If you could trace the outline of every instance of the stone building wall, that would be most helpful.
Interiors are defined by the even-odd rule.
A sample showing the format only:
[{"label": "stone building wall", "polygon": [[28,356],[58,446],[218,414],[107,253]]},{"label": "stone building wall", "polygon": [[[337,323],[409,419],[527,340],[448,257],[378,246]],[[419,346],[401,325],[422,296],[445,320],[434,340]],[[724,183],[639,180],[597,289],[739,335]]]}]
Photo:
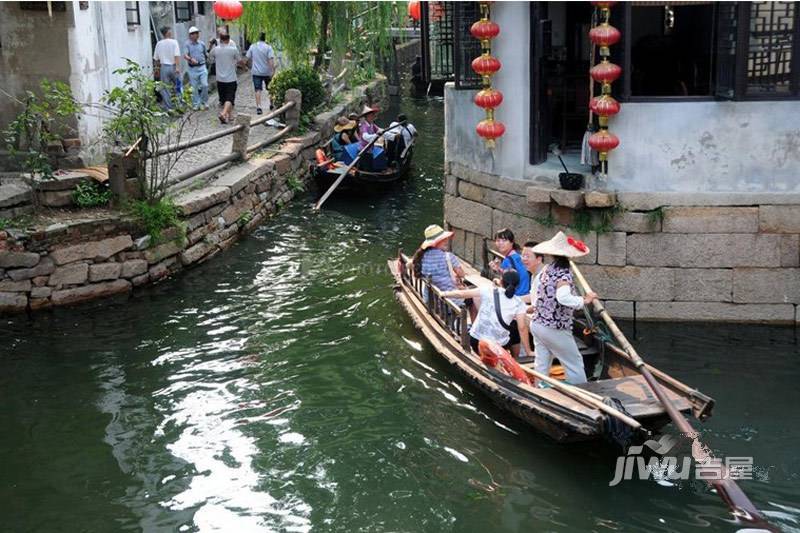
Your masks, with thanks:
[{"label": "stone building wall", "polygon": [[451,161],[446,168],[444,221],[456,234],[453,243],[454,252],[480,267],[484,260],[484,250],[494,232],[506,226],[513,230],[519,242],[545,240],[560,230],[575,235],[590,222],[594,229],[580,236],[591,249],[590,255],[580,260],[582,271],[615,317],[651,320],[793,323],[799,320],[800,294],[800,193],[633,193],[605,194],[564,191],[480,172]]},{"label": "stone building wall", "polygon": [[299,193],[298,182],[307,185],[310,180],[309,166],[315,159],[314,152],[332,130],[335,119],[341,114],[360,110],[364,104],[379,101],[386,97],[386,82],[383,78],[364,87],[356,88],[347,102],[338,105],[331,111],[317,116],[315,122],[318,130],[287,139],[278,147],[269,147],[270,156],[254,156],[247,161],[221,171],[202,188],[185,192],[173,199],[180,212],[183,228],[171,228],[163,233],[157,242],[130,218],[111,212],[107,216],[54,224],[38,231],[0,230],[0,314],[68,305],[98,298],[128,293],[136,287],[159,281],[183,269],[208,260],[266,221]]}]

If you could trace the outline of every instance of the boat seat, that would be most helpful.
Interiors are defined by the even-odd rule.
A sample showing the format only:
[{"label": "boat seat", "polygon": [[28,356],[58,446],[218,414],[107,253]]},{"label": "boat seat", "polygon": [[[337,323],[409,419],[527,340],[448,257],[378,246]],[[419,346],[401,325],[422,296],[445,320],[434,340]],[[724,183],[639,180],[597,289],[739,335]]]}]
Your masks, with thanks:
[{"label": "boat seat", "polygon": [[[667,414],[664,407],[653,394],[642,375],[637,375],[618,378],[600,380],[578,385],[579,387],[604,397],[612,397],[621,401],[628,412],[636,419],[658,416]],[[686,398],[678,395],[666,387],[662,387],[669,399],[679,411],[691,411],[692,406]]]}]

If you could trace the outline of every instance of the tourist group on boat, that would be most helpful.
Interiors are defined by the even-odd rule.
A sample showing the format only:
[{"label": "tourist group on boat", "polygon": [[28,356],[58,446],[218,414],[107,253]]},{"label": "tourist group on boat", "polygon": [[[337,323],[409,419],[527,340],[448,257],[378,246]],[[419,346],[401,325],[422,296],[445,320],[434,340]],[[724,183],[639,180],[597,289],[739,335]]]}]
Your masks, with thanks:
[{"label": "tourist group on boat", "polygon": [[498,257],[489,264],[494,283],[467,288],[465,283],[466,275],[457,257],[449,251],[449,244],[454,234],[438,225],[426,227],[424,240],[412,259],[412,266],[417,277],[429,279],[431,284],[441,291],[441,296],[452,300],[459,305],[463,302],[469,310],[471,325],[469,329],[470,344],[475,353],[480,353],[480,342],[485,341],[501,346],[507,350],[518,360],[534,356],[534,369],[539,373],[549,376],[553,359],[557,358],[566,375],[566,381],[572,385],[587,382],[583,359],[573,336],[573,311],[589,305],[598,295],[591,291],[582,296],[577,295],[569,260],[587,255],[589,250],[585,243],[559,232],[551,239],[540,243],[529,241],[519,246],[511,229],[502,229],[493,236]]},{"label": "tourist group on boat", "polygon": [[359,168],[369,171],[378,172],[386,170],[391,163],[398,160],[407,147],[411,146],[417,134],[416,128],[409,122],[404,114],[400,114],[387,128],[380,128],[375,121],[380,109],[376,107],[365,106],[360,114],[352,113],[338,118],[334,127],[334,133],[329,142],[330,155],[325,154],[324,162],[329,163],[332,158],[334,164],[350,165],[363,150]]}]

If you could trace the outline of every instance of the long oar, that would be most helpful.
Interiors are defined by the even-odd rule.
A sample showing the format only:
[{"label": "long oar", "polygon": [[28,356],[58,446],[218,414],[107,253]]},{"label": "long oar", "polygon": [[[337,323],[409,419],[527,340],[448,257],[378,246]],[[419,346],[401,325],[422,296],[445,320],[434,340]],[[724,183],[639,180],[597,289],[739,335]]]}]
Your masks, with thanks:
[{"label": "long oar", "polygon": [[406,121],[402,122],[389,128],[379,130],[375,135],[375,137],[363,148],[335,181],[316,203],[313,209],[318,210],[344,179],[350,171],[358,162],[363,154],[368,150],[370,150],[377,140],[386,132],[404,125]]},{"label": "long oar", "polygon": [[[707,447],[700,442],[696,431],[668,399],[662,387],[653,376],[645,363],[605,309],[603,305],[599,300],[595,299],[593,303],[595,311],[599,314],[623,349],[630,357],[636,368],[642,375],[657,398],[664,406],[669,416],[680,431],[692,440],[692,455],[699,465],[714,458]],[[715,465],[718,469],[718,479],[710,479],[706,480],[718,493],[731,510],[735,516],[753,524],[773,531],[777,531],[765,518],[736,483],[731,478],[728,470],[723,464]],[[579,285],[585,293],[591,291],[590,286],[574,262],[570,262],[571,268]]]}]

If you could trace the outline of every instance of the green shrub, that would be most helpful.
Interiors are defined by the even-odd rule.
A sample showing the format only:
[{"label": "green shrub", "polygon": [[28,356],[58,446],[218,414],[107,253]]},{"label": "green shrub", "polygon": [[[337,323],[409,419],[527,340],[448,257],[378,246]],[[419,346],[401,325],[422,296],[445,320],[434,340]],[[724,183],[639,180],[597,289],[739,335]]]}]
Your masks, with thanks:
[{"label": "green shrub", "polygon": [[111,199],[112,194],[108,187],[104,187],[92,181],[85,181],[78,184],[73,193],[73,201],[80,207],[93,207],[107,204]]},{"label": "green shrub", "polygon": [[302,65],[291,68],[280,70],[276,73],[269,85],[269,91],[272,102],[276,107],[283,105],[285,93],[288,89],[292,88],[300,90],[302,94],[302,107],[305,112],[312,110],[324,102],[326,96],[324,87],[316,71],[309,66]]},{"label": "green shrub", "polygon": [[132,214],[152,238],[156,242],[161,241],[161,232],[171,227],[180,227],[179,210],[169,198],[163,198],[154,203],[150,203],[140,200],[135,201],[129,204],[129,209]]}]

